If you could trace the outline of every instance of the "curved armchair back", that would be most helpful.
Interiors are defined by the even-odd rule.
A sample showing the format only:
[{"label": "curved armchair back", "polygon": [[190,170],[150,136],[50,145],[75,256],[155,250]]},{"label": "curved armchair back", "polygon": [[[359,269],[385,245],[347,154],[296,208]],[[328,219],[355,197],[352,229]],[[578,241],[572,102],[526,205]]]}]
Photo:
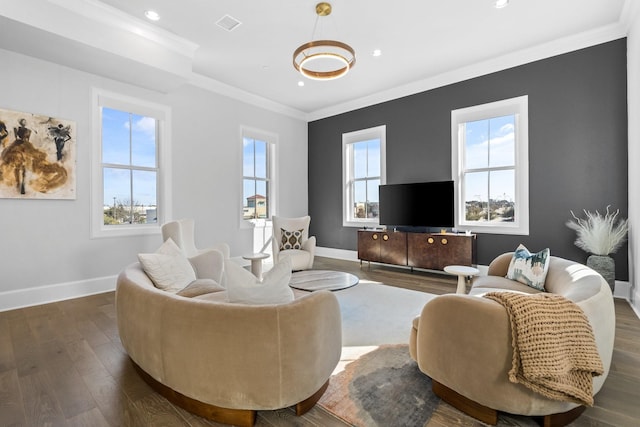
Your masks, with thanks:
[{"label": "curved armchair back", "polygon": [[[464,393],[464,397],[484,407],[515,414],[528,415],[547,415],[564,413],[576,407],[578,403],[552,400],[536,393],[522,385],[510,382],[507,378],[513,363],[513,352],[511,326],[506,310],[499,303],[481,297],[485,292],[508,291],[532,294],[540,291],[506,278],[508,269],[513,253],[505,253],[495,258],[489,265],[488,275],[474,278],[472,288],[467,295],[454,294],[440,295],[426,303],[420,316],[414,323],[410,340],[412,357],[417,361],[420,369],[435,381],[459,393]],[[593,395],[600,390],[610,370],[615,334],[615,313],[612,295],[607,283],[597,272],[582,264],[551,255],[545,283],[545,291],[561,295],[577,304],[584,312],[592,328],[596,344],[604,369],[604,374],[593,378]]]},{"label": "curved armchair back", "polygon": [[302,270],[312,268],[313,264],[316,242],[315,236],[309,236],[309,228],[311,217],[307,216],[295,218],[286,218],[274,216],[272,218],[273,231],[272,248],[274,262],[278,262],[281,252],[280,248],[282,241],[282,230],[291,231],[302,230],[301,242],[302,244],[302,249],[286,250],[287,255],[291,257],[293,270]]},{"label": "curved armchair back", "polygon": [[175,242],[177,246],[181,248],[185,255],[189,258],[211,249],[221,251],[225,259],[230,258],[230,247],[225,243],[219,243],[204,249],[198,249],[195,244],[195,231],[194,220],[189,218],[166,222],[161,226],[163,242],[170,238]]}]

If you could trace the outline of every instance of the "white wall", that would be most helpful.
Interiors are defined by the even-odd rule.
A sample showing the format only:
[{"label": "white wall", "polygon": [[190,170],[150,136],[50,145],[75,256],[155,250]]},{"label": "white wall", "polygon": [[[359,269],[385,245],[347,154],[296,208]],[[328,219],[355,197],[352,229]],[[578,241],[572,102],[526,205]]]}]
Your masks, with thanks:
[{"label": "white wall", "polygon": [[32,200],[0,199],[0,310],[113,289],[115,275],[126,265],[136,260],[136,253],[155,250],[161,243],[161,236],[90,239],[91,89],[96,87],[166,105],[172,108],[173,217],[195,217],[198,246],[220,241],[229,242],[234,256],[253,251],[251,229],[240,228],[241,186],[241,151],[240,126],[247,126],[278,134],[278,214],[283,215],[301,215],[307,213],[307,122],[239,102],[192,86],[184,86],[168,94],[162,94],[6,51],[0,49],[0,108],[20,111],[73,120],[77,123],[77,200]]},{"label": "white wall", "polygon": [[628,76],[628,91],[629,151],[628,155],[629,163],[629,219],[630,224],[629,243],[629,258],[631,294],[631,299],[636,311],[640,314],[640,169],[638,165],[640,161],[640,29],[640,13],[636,13],[634,21],[628,35],[627,44]]}]

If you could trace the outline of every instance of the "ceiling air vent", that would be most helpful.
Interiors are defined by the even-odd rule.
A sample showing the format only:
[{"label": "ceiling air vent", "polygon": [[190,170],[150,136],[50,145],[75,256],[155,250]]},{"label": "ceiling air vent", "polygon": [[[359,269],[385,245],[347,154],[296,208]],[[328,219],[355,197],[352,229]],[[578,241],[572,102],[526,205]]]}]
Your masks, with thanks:
[{"label": "ceiling air vent", "polygon": [[241,25],[241,22],[229,15],[225,15],[216,22],[216,26],[217,25],[225,30],[230,32],[236,28]]}]

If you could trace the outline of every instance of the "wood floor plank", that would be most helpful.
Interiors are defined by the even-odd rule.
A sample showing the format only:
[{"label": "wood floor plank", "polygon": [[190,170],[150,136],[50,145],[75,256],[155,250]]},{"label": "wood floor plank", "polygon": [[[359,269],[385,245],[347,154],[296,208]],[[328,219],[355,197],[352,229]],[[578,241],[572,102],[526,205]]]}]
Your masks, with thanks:
[{"label": "wood floor plank", "polygon": [[18,377],[22,395],[26,421],[27,426],[62,426],[65,422],[65,417],[56,399],[54,390],[46,370],[41,370],[31,374]]},{"label": "wood floor plank", "polygon": [[[118,338],[114,291],[101,294],[23,309],[0,312],[0,425],[30,426],[100,426],[121,427],[168,426],[219,427],[224,426],[196,416],[176,407],[155,393],[136,373]],[[603,389],[596,397],[596,405],[585,412],[571,427],[596,426],[604,427],[640,425],[640,411],[637,404],[640,400],[640,321],[626,301],[616,299],[616,338],[611,370]],[[316,257],[314,268],[345,271],[357,275],[360,279],[384,283],[399,287],[437,294],[455,292],[456,278],[442,274],[386,266]],[[292,427],[299,426],[346,427],[345,423],[317,405],[301,417],[296,417],[290,408],[273,411],[258,411],[256,427]],[[480,427],[480,423],[443,403],[428,423],[429,427],[459,426]]]},{"label": "wood floor plank", "polygon": [[15,359],[14,361],[18,370],[18,375],[23,376],[37,373],[41,368],[42,362],[38,344],[27,322],[26,318],[13,318],[8,321],[10,334],[13,346],[13,351]]},{"label": "wood floor plank", "polygon": [[107,343],[94,348],[97,356],[129,399],[134,402],[144,398],[150,394],[155,394],[153,390],[137,373],[127,354],[122,350],[120,346],[113,343]]},{"label": "wood floor plank", "polygon": [[58,339],[63,343],[67,343],[80,340],[84,338],[76,328],[76,319],[75,319],[63,312],[59,315],[55,316],[49,318],[50,327],[55,333]]},{"label": "wood floor plank", "polygon": [[16,369],[0,372],[0,426],[26,426],[25,412],[17,371]]},{"label": "wood floor plank", "polygon": [[173,406],[168,401],[158,394],[153,393],[133,403],[133,407],[135,411],[132,416],[136,423],[140,427],[178,426],[184,425],[185,421],[177,412]]},{"label": "wood floor plank", "polygon": [[107,337],[112,341],[119,340],[119,336],[118,332],[117,325],[114,321],[115,317],[110,317],[104,312],[102,310],[104,306],[101,306],[90,318],[95,326]]},{"label": "wood floor plank", "polygon": [[77,330],[92,347],[100,346],[100,345],[108,343],[111,341],[95,324],[92,320],[83,317],[77,321],[76,326]]},{"label": "wood floor plank", "polygon": [[89,375],[94,373],[104,375],[108,375],[106,368],[86,341],[84,338],[79,340],[70,342],[66,344],[66,350],[76,369],[81,376]]},{"label": "wood floor plank", "polygon": [[0,373],[15,369],[15,357],[13,349],[13,345],[9,328],[9,323],[7,319],[3,317],[0,317]]},{"label": "wood floor plank", "polygon": [[66,427],[110,427],[108,423],[100,411],[96,408],[89,411],[79,414],[76,416],[67,420]]},{"label": "wood floor plank", "polygon": [[133,425],[129,415],[133,410],[133,402],[127,397],[122,388],[106,370],[102,372],[93,372],[83,376],[83,380],[97,405],[101,413],[110,426],[117,427],[128,425]]},{"label": "wood floor plank", "polygon": [[42,356],[47,362],[46,369],[58,402],[66,418],[71,418],[77,415],[92,410],[96,405],[67,352],[64,344],[56,340],[52,340],[41,344],[40,352]]}]

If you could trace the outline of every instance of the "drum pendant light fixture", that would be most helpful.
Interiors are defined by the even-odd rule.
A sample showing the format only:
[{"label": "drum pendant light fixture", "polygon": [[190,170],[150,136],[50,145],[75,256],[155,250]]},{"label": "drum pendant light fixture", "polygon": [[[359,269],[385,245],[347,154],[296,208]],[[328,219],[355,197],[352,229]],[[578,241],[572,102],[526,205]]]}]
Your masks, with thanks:
[{"label": "drum pendant light fixture", "polygon": [[330,3],[322,2],[316,5],[316,11],[317,17],[313,32],[311,41],[300,46],[294,51],[293,58],[293,62],[294,68],[307,78],[318,80],[329,80],[338,78],[343,76],[354,66],[356,61],[354,48],[345,43],[334,40],[314,40],[319,18],[328,16],[332,11]]}]

